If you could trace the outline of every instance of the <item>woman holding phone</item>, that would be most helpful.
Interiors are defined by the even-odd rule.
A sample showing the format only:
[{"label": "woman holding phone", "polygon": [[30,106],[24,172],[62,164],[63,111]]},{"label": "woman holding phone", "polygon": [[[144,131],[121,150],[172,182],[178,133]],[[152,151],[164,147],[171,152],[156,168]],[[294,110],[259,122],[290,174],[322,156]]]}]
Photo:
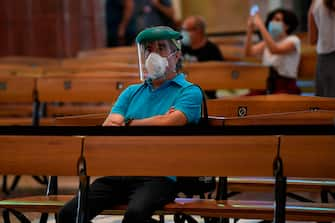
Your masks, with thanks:
[{"label": "woman holding phone", "polygon": [[[297,86],[296,83],[298,68],[300,62],[301,46],[300,40],[296,35],[292,35],[298,25],[298,19],[294,13],[285,9],[276,9],[268,14],[265,24],[263,21],[258,12],[257,7],[252,7],[250,13],[250,17],[248,21],[247,32],[247,36],[245,48],[245,52],[246,56],[254,56],[261,55],[263,64],[271,67],[271,73],[268,79],[268,87],[267,92],[261,91],[252,91],[251,95],[270,93],[274,94],[279,93],[300,94],[300,90]],[[256,28],[258,29],[263,39],[262,41],[256,44],[252,44],[252,35]]]}]

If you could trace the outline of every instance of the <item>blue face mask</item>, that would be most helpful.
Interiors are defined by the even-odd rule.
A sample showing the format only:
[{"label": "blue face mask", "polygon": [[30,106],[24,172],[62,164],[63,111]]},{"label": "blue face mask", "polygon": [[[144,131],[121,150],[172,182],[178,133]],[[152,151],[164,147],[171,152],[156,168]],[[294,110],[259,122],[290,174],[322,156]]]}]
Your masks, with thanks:
[{"label": "blue face mask", "polygon": [[191,40],[189,32],[185,31],[181,31],[181,34],[183,38],[181,40],[182,44],[186,46],[190,46],[191,44]]},{"label": "blue face mask", "polygon": [[273,39],[277,39],[280,35],[281,34],[284,32],[283,24],[282,22],[272,21],[271,21],[268,26],[268,30]]}]

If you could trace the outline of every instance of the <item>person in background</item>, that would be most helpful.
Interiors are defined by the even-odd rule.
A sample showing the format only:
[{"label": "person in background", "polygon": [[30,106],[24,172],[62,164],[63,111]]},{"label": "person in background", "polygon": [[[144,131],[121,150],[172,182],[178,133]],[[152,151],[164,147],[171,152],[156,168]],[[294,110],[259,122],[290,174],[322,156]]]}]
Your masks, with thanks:
[{"label": "person in background", "polygon": [[335,97],[335,0],[314,0],[310,8],[308,16],[309,20],[309,39],[310,43],[314,45],[317,44],[317,52],[318,56],[317,60],[316,81],[316,96]]},{"label": "person in background", "polygon": [[183,37],[182,44],[182,50],[185,61],[190,62],[195,62],[216,61],[223,61],[224,59],[217,45],[208,40],[206,33],[206,25],[205,21],[202,17],[198,16],[190,16],[183,21],[182,28],[182,33]]},{"label": "person in background", "polygon": [[[181,34],[168,27],[154,27],[143,30],[137,37],[136,42],[138,43],[140,67],[140,74],[141,80],[145,79],[144,83],[129,86],[120,95],[102,126],[182,126],[188,124],[196,124],[200,121],[202,104],[202,94],[200,88],[185,80],[184,74],[180,72],[181,64]],[[178,189],[175,176],[151,177],[107,177],[99,178],[93,182],[88,193],[88,214],[89,221],[104,210],[118,204],[129,204],[124,216],[123,223],[143,223],[152,222],[151,217],[154,212],[175,199]],[[75,222],[78,196],[65,205],[59,214],[59,223],[68,223]]]},{"label": "person in background", "polygon": [[[205,21],[202,17],[198,16],[190,16],[184,20],[182,26],[182,30],[181,32],[183,36],[182,43],[182,51],[185,62],[193,63],[194,62],[219,61],[223,61],[224,59],[219,49],[215,44],[208,40],[206,33],[206,25]],[[208,98],[216,98],[216,91],[208,91],[208,90],[204,92]]]},{"label": "person in background", "polygon": [[134,11],[134,0],[106,0],[106,9],[107,41],[107,47],[110,47],[126,45],[132,45],[136,34],[136,23],[135,19],[133,15]]},{"label": "person in background", "polygon": [[157,26],[164,26],[175,27],[175,13],[172,2],[171,0],[135,0],[136,5],[135,3],[136,12],[135,12],[137,19],[137,30],[142,30],[145,28]]},{"label": "person in background", "polygon": [[[258,13],[249,17],[248,21],[246,42],[245,47],[245,52],[246,56],[251,56],[262,55],[263,64],[271,67],[271,73],[268,79],[268,91],[257,91],[253,90],[249,95],[253,95],[269,93],[273,94],[277,93],[300,94],[300,89],[298,88],[296,83],[301,54],[301,41],[297,36],[292,34],[298,26],[298,20],[296,15],[291,11],[284,9],[276,9],[268,14],[265,24]],[[256,44],[252,44],[252,35],[256,28],[260,31],[263,41]]]}]

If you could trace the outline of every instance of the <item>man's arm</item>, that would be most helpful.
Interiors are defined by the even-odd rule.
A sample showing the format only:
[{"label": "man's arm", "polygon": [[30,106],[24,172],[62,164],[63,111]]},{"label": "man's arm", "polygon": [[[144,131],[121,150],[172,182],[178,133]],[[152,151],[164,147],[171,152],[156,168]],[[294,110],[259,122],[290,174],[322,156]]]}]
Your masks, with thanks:
[{"label": "man's arm", "polygon": [[252,39],[253,34],[254,30],[253,19],[251,16],[248,20],[247,27],[247,35],[244,48],[245,54],[245,56],[254,56],[262,54],[264,50],[265,46],[265,42],[263,41],[254,45],[253,46]]},{"label": "man's arm", "polygon": [[174,111],[166,113],[168,114],[154,116],[149,118],[133,120],[128,124],[131,126],[182,126],[187,124],[187,119],[184,113],[180,111],[176,110]]},{"label": "man's arm", "polygon": [[130,20],[133,14],[134,8],[134,4],[133,0],[125,0],[124,2],[124,6],[123,15],[122,19],[119,25],[118,32],[118,37],[121,42],[124,41],[125,35],[126,30]]},{"label": "man's arm", "polygon": [[[148,118],[142,119],[138,119],[130,120],[128,124],[128,125],[133,126],[182,126],[186,124],[187,124],[187,119],[183,112],[177,110],[173,110],[163,115],[159,115]],[[122,115],[118,114],[109,114],[106,120],[104,121],[103,126],[124,126],[126,125],[125,121],[126,121]]]},{"label": "man's arm", "polygon": [[174,21],[175,19],[175,14],[174,10],[172,6],[166,6],[160,3],[160,0],[153,0],[151,1],[154,7],[156,8],[166,16]]},{"label": "man's arm", "polygon": [[125,120],[123,116],[119,114],[109,114],[105,121],[104,120],[103,126],[124,126],[125,124]]},{"label": "man's arm", "polygon": [[317,43],[318,29],[316,25],[315,18],[314,20],[313,10],[315,3],[315,1],[313,1],[310,7],[308,14],[308,36],[309,42],[311,45],[315,45]]}]

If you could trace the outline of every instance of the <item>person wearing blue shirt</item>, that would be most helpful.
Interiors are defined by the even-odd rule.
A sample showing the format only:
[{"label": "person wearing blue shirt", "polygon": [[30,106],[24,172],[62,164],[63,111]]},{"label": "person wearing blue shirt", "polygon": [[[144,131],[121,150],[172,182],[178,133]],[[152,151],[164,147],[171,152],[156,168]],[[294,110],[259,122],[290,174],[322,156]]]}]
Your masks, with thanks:
[{"label": "person wearing blue shirt", "polygon": [[[168,27],[159,26],[145,29],[137,35],[136,42],[138,43],[140,76],[144,83],[130,86],[121,93],[102,126],[182,126],[188,124],[195,124],[199,122],[201,116],[202,98],[202,94],[200,88],[185,80],[184,74],[180,72],[181,66],[181,34]],[[89,221],[104,210],[118,204],[129,204],[122,222],[125,223],[137,223],[152,222],[151,216],[156,210],[160,209],[166,204],[172,202],[175,198],[178,192],[176,177],[172,176],[162,177],[101,177],[94,181],[90,188],[88,195],[88,214]],[[76,197],[65,205],[65,206],[60,212],[58,218],[61,223],[75,222],[78,198]]]}]

